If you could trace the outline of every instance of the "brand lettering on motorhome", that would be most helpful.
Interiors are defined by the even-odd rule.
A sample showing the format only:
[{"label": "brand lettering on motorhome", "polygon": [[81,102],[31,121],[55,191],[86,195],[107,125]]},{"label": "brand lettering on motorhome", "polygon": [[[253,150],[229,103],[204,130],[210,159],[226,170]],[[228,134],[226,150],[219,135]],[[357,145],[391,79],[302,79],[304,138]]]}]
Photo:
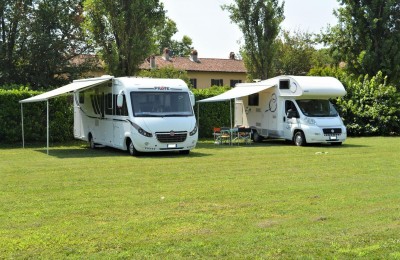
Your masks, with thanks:
[{"label": "brand lettering on motorhome", "polygon": [[156,90],[165,91],[167,90],[171,90],[170,89],[169,87],[162,86],[158,86],[153,88]]}]

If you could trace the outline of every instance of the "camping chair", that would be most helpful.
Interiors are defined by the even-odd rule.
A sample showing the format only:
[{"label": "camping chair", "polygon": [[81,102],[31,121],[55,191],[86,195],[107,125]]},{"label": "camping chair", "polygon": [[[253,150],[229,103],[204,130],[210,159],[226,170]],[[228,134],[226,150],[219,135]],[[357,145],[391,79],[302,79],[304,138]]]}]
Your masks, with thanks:
[{"label": "camping chair", "polygon": [[214,127],[213,129],[214,143],[216,144],[220,144],[221,140],[221,128],[219,127]]},{"label": "camping chair", "polygon": [[231,129],[228,127],[221,127],[221,134],[220,138],[221,144],[226,143],[230,144],[231,142]]},{"label": "camping chair", "polygon": [[225,127],[214,127],[214,133],[213,131],[214,139],[214,143],[217,144],[222,144],[230,141],[230,129]]},{"label": "camping chair", "polygon": [[240,141],[242,141],[246,144],[251,144],[251,128],[239,127],[237,133],[237,137],[235,139],[237,143],[238,145]]}]

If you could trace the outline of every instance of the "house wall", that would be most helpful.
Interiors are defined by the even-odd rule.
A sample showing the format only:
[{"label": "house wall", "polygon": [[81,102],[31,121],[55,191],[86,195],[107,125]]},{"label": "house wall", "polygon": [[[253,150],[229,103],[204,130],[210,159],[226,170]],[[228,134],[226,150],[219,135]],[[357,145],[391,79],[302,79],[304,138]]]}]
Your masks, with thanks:
[{"label": "house wall", "polygon": [[231,80],[237,80],[235,81],[241,80],[242,83],[245,83],[247,74],[245,73],[223,72],[203,72],[187,71],[188,76],[192,81],[192,79],[196,79],[197,80],[197,84],[196,88],[198,89],[202,89],[212,87],[211,82],[212,78],[217,80],[222,79],[224,87],[225,86],[230,86]]}]

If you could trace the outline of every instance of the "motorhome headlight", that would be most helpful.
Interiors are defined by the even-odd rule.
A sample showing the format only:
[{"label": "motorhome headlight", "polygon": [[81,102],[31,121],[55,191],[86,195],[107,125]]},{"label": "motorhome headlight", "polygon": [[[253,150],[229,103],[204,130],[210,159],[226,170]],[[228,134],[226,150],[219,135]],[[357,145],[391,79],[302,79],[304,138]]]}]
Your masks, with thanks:
[{"label": "motorhome headlight", "polygon": [[306,124],[311,125],[316,125],[316,122],[313,118],[305,117],[304,120],[306,123]]},{"label": "motorhome headlight", "polygon": [[141,128],[139,128],[138,131],[141,135],[148,137],[152,137],[153,135],[150,133],[146,131]]},{"label": "motorhome headlight", "polygon": [[197,126],[196,124],[194,128],[190,133],[189,132],[190,136],[192,136],[196,134],[198,129],[197,130]]}]

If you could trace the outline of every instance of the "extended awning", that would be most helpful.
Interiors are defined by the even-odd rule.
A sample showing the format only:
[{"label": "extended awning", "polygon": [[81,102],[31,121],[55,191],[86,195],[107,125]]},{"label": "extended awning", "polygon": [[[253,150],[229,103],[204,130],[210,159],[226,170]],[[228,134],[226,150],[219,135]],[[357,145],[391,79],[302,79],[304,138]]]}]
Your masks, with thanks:
[{"label": "extended awning", "polygon": [[47,155],[49,152],[49,104],[48,100],[55,97],[63,95],[63,94],[72,93],[78,90],[81,90],[99,85],[114,78],[113,76],[102,76],[102,77],[86,79],[76,80],[69,84],[64,86],[32,97],[19,101],[21,104],[21,114],[22,136],[23,148],[25,147],[24,136],[24,130],[23,103],[27,103],[43,101],[47,101]]},{"label": "extended awning", "polygon": [[27,103],[32,102],[45,101],[51,98],[56,97],[61,95],[79,90],[86,88],[95,86],[103,83],[113,78],[112,76],[101,76],[103,77],[88,79],[76,80],[69,84],[59,88],[40,94],[36,96],[32,97],[19,101],[19,103]]},{"label": "extended awning", "polygon": [[250,86],[241,86],[239,83],[237,86],[232,89],[221,94],[216,96],[198,101],[200,103],[210,102],[214,102],[225,101],[241,97],[246,96],[257,93],[269,88],[273,87],[273,85],[259,85],[255,84]]},{"label": "extended awning", "polygon": [[[237,98],[251,95],[262,91],[272,87],[275,85],[273,84],[267,84],[260,82],[259,83],[255,83],[251,85],[246,84],[246,85],[237,84],[236,87],[221,94],[213,97],[197,101],[198,105],[198,116],[197,114],[198,121],[200,120],[199,107],[199,103],[215,102],[228,101],[228,99],[231,103],[231,100]],[[232,120],[232,107],[230,102],[230,122],[231,128],[233,127]],[[199,126],[199,121],[198,124]]]}]

